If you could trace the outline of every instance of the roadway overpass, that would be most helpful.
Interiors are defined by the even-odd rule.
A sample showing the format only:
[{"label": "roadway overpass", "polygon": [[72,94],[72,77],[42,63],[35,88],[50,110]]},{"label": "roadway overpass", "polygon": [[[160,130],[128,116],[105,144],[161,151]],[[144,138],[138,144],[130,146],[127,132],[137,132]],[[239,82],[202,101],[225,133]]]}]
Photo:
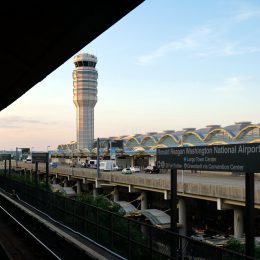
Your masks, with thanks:
[{"label": "roadway overpass", "polygon": [[[244,222],[245,190],[245,176],[234,176],[230,173],[203,172],[193,173],[189,171],[178,171],[178,179],[177,191],[179,199],[178,203],[180,232],[181,235],[187,235],[187,210],[187,199],[196,199],[213,202],[216,206],[215,210],[233,210],[233,226],[235,238],[242,238],[244,233]],[[76,182],[77,189],[77,193],[81,192],[83,185],[92,184],[92,191],[93,196],[98,195],[98,188],[108,188],[113,190],[114,201],[119,201],[119,189],[123,189],[130,193],[139,193],[141,198],[141,210],[148,208],[148,192],[161,193],[161,203],[164,200],[170,200],[170,173],[155,174],[135,173],[129,175],[125,175],[120,172],[100,172],[98,179],[96,169],[81,168],[64,166],[60,166],[49,171],[50,177],[54,182],[60,178],[66,187],[70,181]],[[258,174],[255,174],[255,208],[260,210],[260,178]],[[23,169],[32,173],[34,172],[34,164],[19,163],[19,170]],[[43,175],[45,171],[45,165],[39,164],[38,173]]]},{"label": "roadway overpass", "polygon": [[[219,202],[220,199],[222,203],[231,205],[244,206],[245,202],[245,180],[244,176],[234,176],[230,173],[202,172],[196,173],[192,173],[189,171],[178,171],[178,195],[182,197],[189,197],[199,199]],[[50,170],[50,175],[58,177],[78,180],[84,183],[89,182],[95,184],[96,189],[97,188],[108,186],[117,186],[128,187],[129,192],[138,191],[150,191],[164,194],[164,199],[169,199],[170,185],[170,173],[155,174],[135,173],[129,175],[125,175],[120,172],[100,172],[99,178],[97,178],[96,169],[80,168],[73,168],[66,166],[58,166],[58,167]],[[260,208],[260,178],[257,174],[255,177],[255,208]],[[19,167],[23,169],[34,170],[34,164],[19,163]],[[39,171],[43,173],[45,170],[45,165],[39,164]]]}]

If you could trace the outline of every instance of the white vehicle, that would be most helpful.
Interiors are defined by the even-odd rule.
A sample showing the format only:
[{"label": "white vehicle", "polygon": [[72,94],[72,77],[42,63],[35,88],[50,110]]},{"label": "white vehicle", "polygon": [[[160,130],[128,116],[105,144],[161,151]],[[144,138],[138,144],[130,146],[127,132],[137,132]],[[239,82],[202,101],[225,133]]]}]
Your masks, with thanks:
[{"label": "white vehicle", "polygon": [[132,174],[132,170],[129,168],[125,168],[122,170],[122,174]]},{"label": "white vehicle", "polygon": [[118,170],[118,166],[116,166],[116,165],[113,161],[107,160],[108,161],[104,160],[102,162],[101,160],[99,164],[100,166],[100,170],[107,171]]},{"label": "white vehicle", "polygon": [[135,172],[140,172],[141,171],[139,166],[133,166],[129,168],[132,170],[130,171]]},{"label": "white vehicle", "polygon": [[33,156],[29,155],[28,156],[26,159],[26,163],[32,163],[32,157]]},{"label": "white vehicle", "polygon": [[88,164],[89,168],[95,168],[96,170],[97,166],[97,160],[90,160]]}]

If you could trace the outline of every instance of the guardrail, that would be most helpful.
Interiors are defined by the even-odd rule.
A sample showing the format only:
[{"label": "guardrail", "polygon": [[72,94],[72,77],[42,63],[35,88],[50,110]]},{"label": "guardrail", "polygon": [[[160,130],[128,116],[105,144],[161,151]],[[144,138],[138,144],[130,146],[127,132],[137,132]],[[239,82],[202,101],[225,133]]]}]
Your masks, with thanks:
[{"label": "guardrail", "polygon": [[21,199],[25,201],[49,215],[53,218],[101,244],[125,258],[130,259],[179,259],[179,257],[188,257],[185,259],[192,259],[195,257],[202,259],[254,259],[237,253],[210,245],[204,242],[194,240],[188,237],[181,236],[168,230],[163,230],[147,224],[121,216],[121,215],[106,211],[91,205],[68,198],[45,190],[12,180],[4,176],[0,176],[0,187],[9,191],[15,190]]}]

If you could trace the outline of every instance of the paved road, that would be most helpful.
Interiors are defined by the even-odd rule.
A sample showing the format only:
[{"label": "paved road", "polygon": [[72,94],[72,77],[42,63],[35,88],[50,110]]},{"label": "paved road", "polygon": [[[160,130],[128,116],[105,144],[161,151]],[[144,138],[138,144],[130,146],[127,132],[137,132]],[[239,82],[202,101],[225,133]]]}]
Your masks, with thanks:
[{"label": "paved road", "polygon": [[[178,191],[183,193],[187,196],[196,196],[226,199],[237,201],[244,201],[245,195],[245,176],[232,176],[231,173],[226,173],[204,172],[192,173],[185,170],[182,176],[182,171],[178,171]],[[99,183],[113,183],[117,185],[130,185],[145,190],[154,190],[160,192],[165,192],[170,190],[170,173],[150,174],[142,172],[128,175],[123,174],[120,172],[112,171],[114,172],[101,172],[100,174]],[[73,178],[85,179],[89,181],[95,181],[97,175],[95,169],[80,168],[78,167],[73,168],[66,166],[58,166],[58,168],[50,169],[51,174],[57,173],[56,174],[65,176],[68,175]],[[255,202],[260,205],[260,178],[259,174],[255,174]],[[29,164],[22,164],[19,166],[24,167],[33,168],[36,166]],[[44,171],[44,165],[39,165],[38,167]]]}]

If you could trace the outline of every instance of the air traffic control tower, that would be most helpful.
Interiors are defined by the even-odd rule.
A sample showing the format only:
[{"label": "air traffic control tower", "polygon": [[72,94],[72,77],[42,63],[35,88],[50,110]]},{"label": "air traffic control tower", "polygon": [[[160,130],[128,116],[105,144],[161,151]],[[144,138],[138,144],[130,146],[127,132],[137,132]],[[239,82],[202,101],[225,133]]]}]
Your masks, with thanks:
[{"label": "air traffic control tower", "polygon": [[78,149],[86,148],[90,150],[93,148],[94,134],[94,108],[97,102],[97,82],[98,74],[95,68],[97,61],[96,56],[84,53],[74,56],[73,60],[75,67],[73,74],[73,100],[76,107],[77,117],[76,116],[77,124],[77,139]]}]

